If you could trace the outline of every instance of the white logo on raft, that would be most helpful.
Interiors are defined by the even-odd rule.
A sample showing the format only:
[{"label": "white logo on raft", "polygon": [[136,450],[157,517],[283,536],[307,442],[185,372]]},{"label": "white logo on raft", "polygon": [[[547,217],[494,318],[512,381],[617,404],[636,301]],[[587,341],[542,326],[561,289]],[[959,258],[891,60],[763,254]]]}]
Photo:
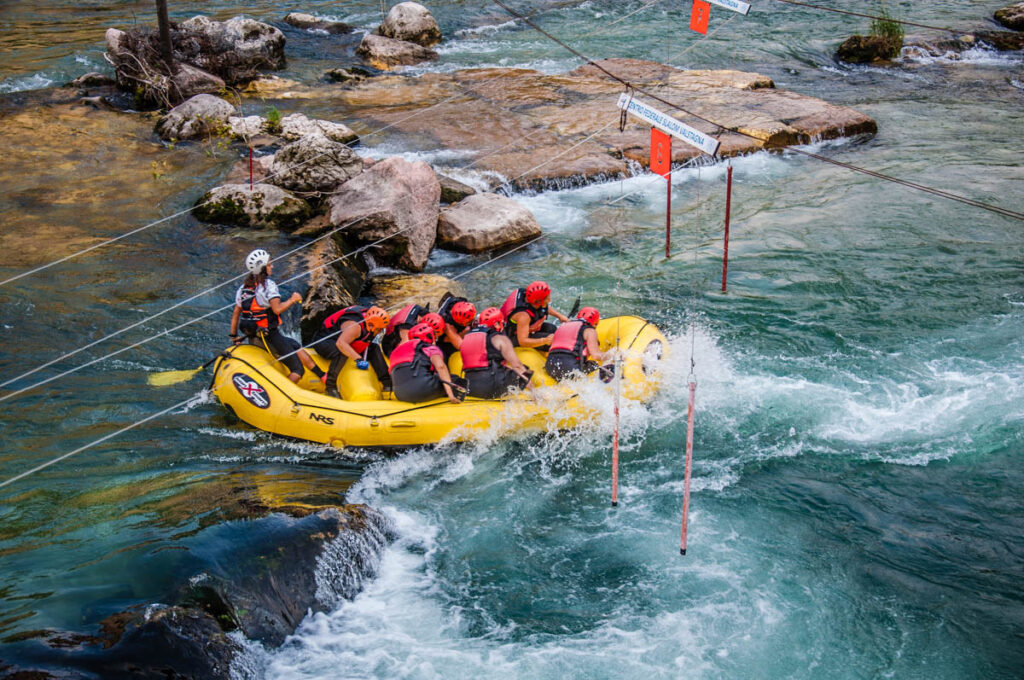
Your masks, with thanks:
[{"label": "white logo on raft", "polygon": [[249,402],[258,408],[265,409],[269,407],[270,403],[270,399],[265,389],[246,374],[239,373],[235,373],[232,377],[233,384],[240,394]]}]

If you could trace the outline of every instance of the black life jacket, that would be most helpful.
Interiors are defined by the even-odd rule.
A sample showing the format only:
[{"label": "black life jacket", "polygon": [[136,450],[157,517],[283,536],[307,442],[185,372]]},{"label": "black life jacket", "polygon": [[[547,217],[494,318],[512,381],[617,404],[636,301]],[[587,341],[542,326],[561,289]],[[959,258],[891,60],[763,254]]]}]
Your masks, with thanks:
[{"label": "black life jacket", "polygon": [[257,285],[243,285],[240,296],[240,306],[242,311],[239,317],[239,329],[247,335],[254,335],[259,332],[271,330],[280,326],[280,317],[272,312],[271,307],[261,307],[256,300]]},{"label": "black life jacket", "polygon": [[582,320],[578,319],[562,324],[555,332],[548,353],[567,353],[571,354],[580,361],[585,360],[589,355],[584,333],[587,328],[594,327]]},{"label": "black life jacket", "polygon": [[511,337],[516,337],[516,323],[512,317],[519,312],[527,312],[530,318],[530,332],[538,331],[548,315],[548,307],[536,308],[528,304],[525,297],[525,288],[518,288],[510,294],[502,305],[500,309],[506,320],[506,333]]},{"label": "black life jacket", "polygon": [[374,333],[367,328],[364,316],[368,308],[363,306],[353,305],[332,314],[326,318],[317,334],[319,338],[330,336],[335,337],[340,334],[339,330],[344,322],[351,321],[360,324],[361,335],[350,344],[356,352],[363,353],[374,337]]},{"label": "black life jacket", "polygon": [[431,373],[435,370],[429,358],[423,350],[430,345],[418,339],[411,339],[398,345],[390,357],[390,371],[393,376],[400,367],[406,366],[412,370],[412,375],[417,375],[422,367]]},{"label": "black life jacket", "polygon": [[504,361],[501,351],[493,346],[491,339],[501,333],[489,327],[477,327],[470,331],[463,339],[460,350],[464,370],[484,369],[499,365]]}]

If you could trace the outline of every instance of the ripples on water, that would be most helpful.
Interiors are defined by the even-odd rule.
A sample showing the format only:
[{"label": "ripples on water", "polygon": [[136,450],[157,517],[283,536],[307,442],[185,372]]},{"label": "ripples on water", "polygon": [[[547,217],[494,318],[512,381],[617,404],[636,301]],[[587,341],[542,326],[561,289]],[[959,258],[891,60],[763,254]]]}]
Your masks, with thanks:
[{"label": "ripples on water", "polygon": [[[736,159],[729,293],[719,293],[724,166],[687,171],[674,178],[676,257],[661,258],[664,186],[644,178],[519,198],[536,213],[550,238],[465,279],[474,298],[496,302],[512,284],[544,276],[563,306],[580,294],[609,313],[635,309],[675,335],[670,387],[649,407],[625,405],[621,504],[609,508],[610,400],[590,395],[606,418],[582,431],[409,452],[395,459],[370,453],[340,462],[321,447],[279,440],[233,422],[206,399],[2,490],[0,508],[0,636],[38,628],[80,629],[132,604],[168,598],[183,570],[167,550],[211,542],[223,485],[314,490],[377,506],[393,520],[397,537],[363,594],[307,621],[280,651],[250,646],[244,665],[252,672],[274,678],[353,677],[917,677],[1015,677],[1024,663],[1021,645],[1021,434],[1024,430],[1024,315],[1020,226],[1010,220],[788,154]],[[675,61],[679,65],[757,70],[783,87],[860,109],[880,122],[877,138],[820,147],[819,153],[1022,211],[1020,60],[985,53],[964,61],[917,60],[889,68],[841,66],[829,54],[842,37],[866,28],[861,21],[764,3]],[[209,228],[184,217],[138,238],[0,289],[5,308],[0,359],[9,376],[235,275],[235,264],[257,243],[278,253],[291,243],[280,235]],[[191,204],[233,161],[195,146],[165,151],[153,142],[148,121],[126,118],[122,132],[150,156],[131,170],[117,154],[91,166],[89,158],[113,145],[100,141],[80,159],[59,144],[11,143],[3,237],[17,238],[4,275],[44,261],[50,244],[114,234]],[[194,394],[202,382],[157,390],[144,386],[150,371],[197,366],[221,346],[227,319],[217,317],[3,405],[0,470],[5,478]],[[1,92],[30,90],[102,67],[102,30],[152,19],[152,3],[49,4],[8,2],[0,19]],[[431,3],[447,36],[440,61],[421,71],[495,65],[565,71],[578,63],[486,2]],[[666,57],[695,44],[683,9],[666,2],[573,45],[594,56]],[[281,25],[279,5],[217,3],[208,8],[219,19],[243,12],[280,24],[289,38],[289,77],[310,81],[350,56],[330,39]],[[550,31],[568,39],[592,32],[642,3],[524,3]],[[698,390],[690,551],[678,556],[686,388],[692,341]],[[907,19],[967,28],[982,27],[991,8],[946,1],[895,7]],[[378,4],[310,2],[301,8],[371,29],[379,19]],[[403,154],[459,166],[459,158],[391,136],[366,155]],[[130,336],[137,339],[230,302],[229,287]],[[430,270],[454,276],[478,262],[439,251]],[[219,536],[243,543],[259,526],[241,522]],[[172,2],[173,16],[184,19],[196,8]],[[646,186],[645,192],[609,207],[607,202]],[[278,102],[283,111],[302,110],[302,102]],[[712,29],[730,13],[715,8]],[[695,261],[698,301],[692,310]]]}]

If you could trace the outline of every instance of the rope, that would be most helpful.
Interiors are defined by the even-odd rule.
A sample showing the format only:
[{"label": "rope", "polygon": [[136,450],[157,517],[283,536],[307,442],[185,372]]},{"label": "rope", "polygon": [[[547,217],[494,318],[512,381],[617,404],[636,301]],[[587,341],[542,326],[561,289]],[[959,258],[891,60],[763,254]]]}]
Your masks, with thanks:
[{"label": "rope", "polygon": [[[1024,213],[1018,212],[984,203],[965,197],[893,177],[880,173],[826,158],[817,154],[788,146],[789,151],[824,161],[878,178],[963,203],[1005,216],[1024,221]],[[754,135],[739,129],[723,125],[682,107],[638,86],[615,74],[541,28],[531,21],[526,20],[532,27],[552,41],[614,80],[671,108],[691,116],[714,127],[736,133],[759,142],[764,142]],[[520,16],[500,0],[492,1],[514,16]]]}]

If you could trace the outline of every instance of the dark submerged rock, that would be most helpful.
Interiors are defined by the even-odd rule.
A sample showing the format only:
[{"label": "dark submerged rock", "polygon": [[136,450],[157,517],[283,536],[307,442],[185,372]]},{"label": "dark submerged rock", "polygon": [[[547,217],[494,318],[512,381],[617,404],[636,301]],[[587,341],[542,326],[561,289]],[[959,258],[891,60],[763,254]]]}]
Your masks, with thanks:
[{"label": "dark submerged rock", "polygon": [[837,56],[840,60],[850,63],[866,63],[883,62],[891,60],[899,55],[901,45],[885,37],[854,35],[843,42],[837,49]]},{"label": "dark submerged rock", "polygon": [[1006,27],[1018,31],[1024,31],[1024,2],[1019,2],[995,11],[994,16],[995,20]]}]

